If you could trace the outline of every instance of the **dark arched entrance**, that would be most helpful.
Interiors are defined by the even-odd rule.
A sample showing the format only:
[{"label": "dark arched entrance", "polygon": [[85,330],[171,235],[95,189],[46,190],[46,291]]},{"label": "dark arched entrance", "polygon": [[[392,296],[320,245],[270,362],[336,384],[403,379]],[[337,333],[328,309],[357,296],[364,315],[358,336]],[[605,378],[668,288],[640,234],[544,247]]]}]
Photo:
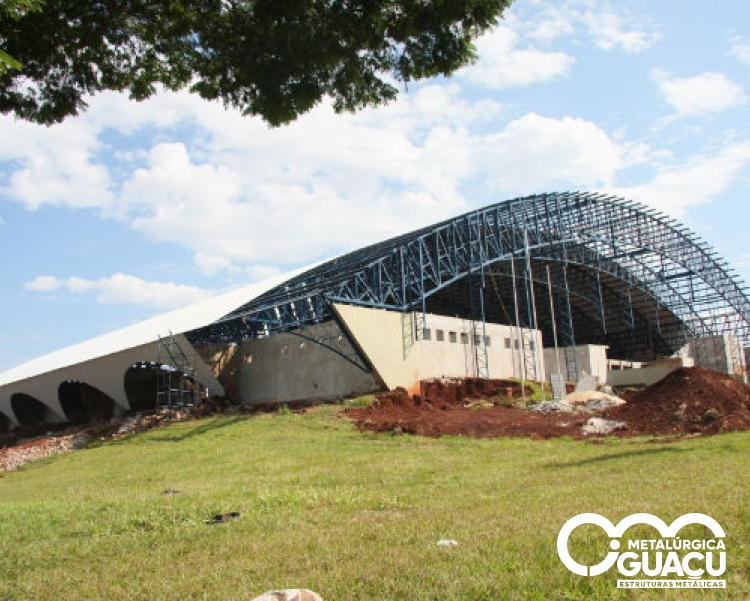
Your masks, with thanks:
[{"label": "dark arched entrance", "polygon": [[58,395],[61,406],[66,417],[72,424],[77,424],[102,421],[106,421],[112,418],[115,412],[115,402],[106,394],[84,382],[69,380],[59,384]]},{"label": "dark arched entrance", "polygon": [[155,409],[158,383],[158,370],[160,366],[155,362],[139,362],[132,365],[126,372],[124,378],[124,386],[127,399],[131,409],[135,411],[146,411]]},{"label": "dark arched entrance", "polygon": [[57,421],[57,419],[53,412],[40,401],[34,397],[23,393],[14,393],[11,398],[11,406],[16,418],[20,425],[33,425],[41,423]]},{"label": "dark arched entrance", "polygon": [[11,424],[11,420],[4,413],[0,412],[0,434],[7,433],[10,429]]}]

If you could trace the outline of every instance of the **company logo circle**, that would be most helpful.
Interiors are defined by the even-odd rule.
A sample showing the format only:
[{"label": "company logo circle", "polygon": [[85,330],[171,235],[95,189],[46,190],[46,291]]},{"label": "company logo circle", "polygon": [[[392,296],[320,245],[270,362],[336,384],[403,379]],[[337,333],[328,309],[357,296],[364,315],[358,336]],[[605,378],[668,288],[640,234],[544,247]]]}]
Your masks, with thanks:
[{"label": "company logo circle", "polygon": [[[597,576],[609,570],[618,560],[621,543],[618,539],[632,526],[636,524],[647,524],[655,528],[663,538],[674,538],[684,526],[695,523],[703,525],[710,529],[717,538],[725,538],[725,532],[719,523],[708,515],[697,513],[686,514],[676,519],[671,525],[667,526],[665,522],[656,516],[646,513],[633,514],[623,519],[615,527],[610,520],[596,513],[584,513],[575,516],[567,521],[560,530],[557,540],[557,551],[562,562],[569,571],[581,576]],[[568,547],[568,541],[570,536],[575,529],[584,524],[592,524],[601,527],[611,539],[609,546],[613,551],[608,552],[602,561],[592,566],[583,565],[575,561],[570,554]]]}]

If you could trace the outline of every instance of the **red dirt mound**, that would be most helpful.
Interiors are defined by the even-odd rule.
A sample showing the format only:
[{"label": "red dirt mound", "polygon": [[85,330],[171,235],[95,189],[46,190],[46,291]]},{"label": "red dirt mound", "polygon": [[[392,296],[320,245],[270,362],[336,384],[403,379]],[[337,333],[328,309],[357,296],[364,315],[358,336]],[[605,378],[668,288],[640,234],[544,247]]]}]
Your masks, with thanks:
[{"label": "red dirt mound", "polygon": [[750,429],[750,387],[730,376],[700,367],[679,368],[658,382],[633,394],[624,395],[627,405],[608,409],[604,417],[627,422],[627,430],[617,434],[632,435],[650,434],[655,435],[713,434],[729,431]]},{"label": "red dirt mound", "polygon": [[[521,397],[521,389],[518,382],[506,380],[469,379],[451,380],[428,380],[420,382],[420,394],[411,396],[402,388],[376,395],[372,406],[362,409],[349,409],[345,412],[356,424],[359,429],[380,432],[407,433],[436,437],[443,435],[461,435],[479,438],[494,437],[523,437],[530,436],[541,439],[559,436],[580,434],[580,429],[588,416],[576,414],[553,414],[545,415],[508,405],[508,399]],[[479,399],[487,401],[486,406],[478,406],[470,401]],[[530,396],[531,390],[526,386],[526,394]]]},{"label": "red dirt mound", "polygon": [[[402,388],[377,395],[373,405],[364,409],[349,409],[345,412],[356,424],[359,429],[380,432],[409,433],[427,436],[460,435],[475,437],[530,437],[542,439],[566,435],[582,438],[581,427],[591,415],[584,413],[550,413],[544,414],[509,405],[508,398],[519,399],[521,392],[518,382],[503,380],[459,379],[453,380],[428,380],[421,383],[420,394],[411,396]],[[623,396],[628,404],[606,410],[601,416],[608,419],[626,422],[625,428],[614,432],[618,436],[657,435],[678,436],[694,434],[712,434],[736,430],[750,430],[750,387],[727,375],[701,368],[679,368],[657,383],[636,393]],[[490,403],[472,404],[471,399],[483,399]]]}]

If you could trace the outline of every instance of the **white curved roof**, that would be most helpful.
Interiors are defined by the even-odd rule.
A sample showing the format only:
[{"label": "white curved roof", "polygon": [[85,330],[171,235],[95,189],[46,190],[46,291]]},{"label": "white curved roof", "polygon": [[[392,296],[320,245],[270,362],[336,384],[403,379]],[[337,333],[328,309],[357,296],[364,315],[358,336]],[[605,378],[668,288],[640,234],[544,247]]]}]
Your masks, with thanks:
[{"label": "white curved roof", "polygon": [[156,341],[159,336],[164,337],[170,334],[181,334],[207,325],[268,291],[287,280],[315,266],[313,265],[275,276],[245,287],[163,314],[153,317],[141,322],[47,354],[15,367],[0,374],[0,387],[5,385],[108,355]]}]

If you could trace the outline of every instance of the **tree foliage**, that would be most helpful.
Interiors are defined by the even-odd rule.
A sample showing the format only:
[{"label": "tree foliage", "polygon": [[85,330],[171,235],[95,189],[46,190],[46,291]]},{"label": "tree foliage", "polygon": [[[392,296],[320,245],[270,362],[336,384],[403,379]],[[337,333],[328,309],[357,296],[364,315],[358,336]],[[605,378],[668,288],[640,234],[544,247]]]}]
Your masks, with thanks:
[{"label": "tree foliage", "polygon": [[[0,0],[0,19],[4,21],[7,20],[18,20],[25,14],[30,11],[40,10],[41,6],[41,0]],[[18,70],[22,68],[22,64],[12,56],[6,52],[0,46],[0,76],[11,70]]]},{"label": "tree foliage", "polygon": [[475,58],[473,40],[496,23],[512,0],[236,0],[133,1],[45,0],[40,11],[0,12],[0,47],[23,66],[0,73],[0,111],[48,125],[85,110],[87,97],[103,90],[127,91],[137,101],[155,94],[160,87],[174,90],[187,87],[207,99],[220,100],[245,114],[259,115],[272,125],[290,122],[328,96],[337,111],[351,111],[389,101],[398,94],[398,84],[438,75],[449,75]]}]

